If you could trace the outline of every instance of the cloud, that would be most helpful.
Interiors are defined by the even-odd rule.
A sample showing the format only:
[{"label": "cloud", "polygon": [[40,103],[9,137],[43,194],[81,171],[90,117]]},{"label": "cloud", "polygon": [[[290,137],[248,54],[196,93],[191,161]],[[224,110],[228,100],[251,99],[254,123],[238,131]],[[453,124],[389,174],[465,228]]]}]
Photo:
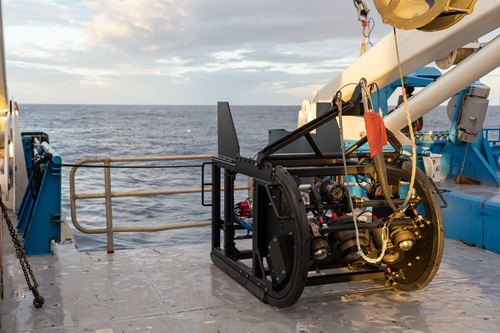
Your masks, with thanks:
[{"label": "cloud", "polygon": [[[74,98],[74,102],[110,103],[123,102],[155,104],[189,104],[212,103],[219,99],[230,99],[242,104],[282,104],[299,103],[350,64],[360,53],[361,27],[352,1],[315,0],[311,1],[265,0],[66,0],[3,0],[8,74],[11,88],[33,87],[33,82],[40,82],[39,93],[23,92],[29,102],[58,102],[63,94],[67,99]],[[371,39],[375,42],[391,29],[381,24],[374,7],[369,0],[376,23]]]},{"label": "cloud", "polygon": [[[287,88],[277,89],[276,82],[292,82],[292,76],[303,76],[315,73],[330,73],[326,80],[349,62],[337,59],[352,56],[352,52],[338,45],[360,46],[347,40],[361,33],[351,3],[334,3],[325,0],[312,2],[278,0],[270,2],[266,1],[216,0],[160,1],[152,0],[64,1],[6,0],[5,5],[7,32],[9,36],[8,51],[8,65],[16,80],[22,77],[42,75],[52,72],[51,76],[59,77],[57,85],[48,81],[44,84],[61,90],[61,83],[66,82],[67,89],[86,91],[91,87],[107,91],[111,100],[118,91],[140,89],[152,82],[162,81],[160,85],[183,89],[189,83],[191,90],[202,89],[201,81],[220,80],[214,87],[224,87],[228,97],[238,84],[249,91],[262,93],[262,87],[268,86],[267,91],[280,92]],[[334,16],[335,10],[346,10],[354,15]],[[186,93],[183,102],[189,103],[192,94]],[[47,93],[47,98],[60,98],[55,94]],[[180,93],[175,95],[173,103],[179,102]],[[247,87],[243,82],[253,82],[253,87]],[[169,103],[166,99],[157,102]],[[72,92],[67,96],[78,96]],[[226,88],[225,82],[232,82]],[[345,45],[340,39],[348,41]]]},{"label": "cloud", "polygon": [[94,13],[90,20],[84,23],[87,38],[86,44],[121,49],[131,52],[145,52],[158,51],[184,44],[186,39],[183,26],[185,21],[189,19],[190,13],[184,8],[187,1],[146,1],[124,0],[112,0],[108,1],[88,1],[84,2]]},{"label": "cloud", "polygon": [[[93,15],[84,25],[87,37],[86,42],[90,45],[111,48],[129,53],[166,52],[183,52],[191,54],[202,49],[214,52],[218,50],[224,51],[244,46],[263,45],[285,45],[330,40],[334,40],[339,35],[343,40],[360,36],[360,26],[351,2],[347,1],[298,1],[276,0],[272,1],[214,0],[210,1],[198,0],[185,1],[117,0],[107,1],[85,1],[86,6],[93,11]],[[352,15],[334,15],[343,11]]]}]

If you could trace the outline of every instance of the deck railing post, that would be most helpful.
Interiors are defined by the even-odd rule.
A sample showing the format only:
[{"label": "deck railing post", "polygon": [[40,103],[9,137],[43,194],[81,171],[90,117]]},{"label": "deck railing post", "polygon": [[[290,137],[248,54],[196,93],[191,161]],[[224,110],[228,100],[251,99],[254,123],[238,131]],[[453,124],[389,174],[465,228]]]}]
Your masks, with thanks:
[{"label": "deck railing post", "polygon": [[110,159],[105,159],[104,164],[105,192],[106,214],[106,222],[107,244],[107,253],[114,253],[113,234],[112,208],[112,201],[111,180],[111,176]]},{"label": "deck railing post", "polygon": [[[72,167],[69,178],[70,186],[70,196],[71,220],[76,229],[87,234],[107,234],[107,253],[114,253],[114,243],[113,241],[114,233],[121,232],[152,232],[195,227],[210,226],[212,221],[205,221],[173,223],[157,226],[114,227],[112,216],[112,198],[119,197],[137,197],[161,195],[170,195],[209,192],[217,191],[212,194],[220,197],[222,189],[220,182],[220,170],[215,170],[217,175],[214,179],[219,181],[215,187],[211,182],[204,185],[212,185],[212,188],[183,188],[155,190],[144,190],[136,191],[116,192],[112,190],[111,175],[112,163],[148,162],[159,161],[207,160],[213,157],[212,153],[204,155],[155,156],[151,157],[117,157],[88,158],[79,161]],[[78,221],[76,200],[84,200],[86,199],[104,199],[106,210],[106,226],[94,228],[89,228],[81,225]],[[87,165],[91,167],[100,167],[95,163],[101,163],[104,170],[104,192],[98,193],[76,193],[76,173],[78,169]],[[234,191],[248,191],[250,199],[252,194],[251,186],[247,185],[237,186],[233,184],[229,185],[234,187]],[[250,178],[248,184],[252,184]],[[218,203],[220,199],[213,202]]]}]

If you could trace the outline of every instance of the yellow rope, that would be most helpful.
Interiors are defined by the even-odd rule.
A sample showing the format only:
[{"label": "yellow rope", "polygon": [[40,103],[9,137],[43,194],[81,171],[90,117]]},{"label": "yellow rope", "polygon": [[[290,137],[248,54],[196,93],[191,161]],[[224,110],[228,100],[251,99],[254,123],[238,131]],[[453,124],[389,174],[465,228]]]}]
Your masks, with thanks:
[{"label": "yellow rope", "polygon": [[[406,93],[404,85],[398,46],[397,40],[396,29],[393,29],[394,35],[397,59],[402,91],[402,93],[409,130],[412,149],[412,169],[410,183],[407,195],[402,205],[398,208],[398,212],[391,214],[388,221],[384,224],[382,236],[382,248],[381,252],[377,258],[370,258],[363,252],[360,246],[359,231],[357,225],[357,218],[354,214],[354,208],[350,194],[348,196],[350,200],[349,202],[353,218],[355,228],[356,236],[357,253],[367,262],[375,264],[381,261],[385,255],[386,250],[389,237],[389,226],[395,218],[400,216],[410,199],[413,191],[416,174],[417,163],[417,157],[415,139]],[[342,105],[339,97],[337,104],[339,111],[339,127],[341,143],[344,170],[347,177],[347,166],[344,148],[342,114]]]},{"label": "yellow rope", "polygon": [[402,71],[400,58],[397,37],[396,30],[397,29],[393,28],[395,44],[399,72],[402,91],[403,100],[408,124],[412,149],[412,154],[411,158],[412,162],[412,169],[409,189],[405,199],[403,203],[399,208],[400,211],[403,211],[410,199],[413,191],[416,174],[417,162],[417,158],[415,138],[412,123],[409,107],[403,80],[403,75]]},{"label": "yellow rope", "polygon": [[[371,258],[366,255],[361,248],[360,239],[360,235],[358,225],[357,216],[354,215],[354,206],[350,192],[350,186],[347,186],[348,198],[349,206],[352,216],[355,229],[357,252],[365,261],[374,264],[376,264],[382,261],[386,253],[387,246],[389,238],[389,231],[387,221],[384,225],[382,229],[382,248],[380,253],[377,258]],[[343,123],[342,104],[341,95],[342,94],[338,93],[338,99],[336,99],[336,104],[338,108],[339,114],[339,124],[340,144],[345,177],[345,182],[348,182],[348,176],[347,163],[345,149],[344,130]]]}]

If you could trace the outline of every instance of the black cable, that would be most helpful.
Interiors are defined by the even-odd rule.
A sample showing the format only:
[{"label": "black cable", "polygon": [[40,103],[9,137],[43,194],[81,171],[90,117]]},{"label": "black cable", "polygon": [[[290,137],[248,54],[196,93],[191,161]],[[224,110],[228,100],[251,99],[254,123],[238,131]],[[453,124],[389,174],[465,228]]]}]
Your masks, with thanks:
[{"label": "black cable", "polygon": [[34,163],[32,175],[31,190],[32,197],[36,200],[40,189],[43,178],[43,175],[41,169],[41,164],[46,163],[46,162],[51,160],[52,158],[52,154],[48,153],[44,154],[39,160]]},{"label": "black cable", "polygon": [[370,96],[371,94],[372,96],[373,88],[374,87],[375,87],[377,92],[378,106],[380,109],[381,105],[381,101],[380,90],[378,84],[375,82],[374,82],[369,85]]}]

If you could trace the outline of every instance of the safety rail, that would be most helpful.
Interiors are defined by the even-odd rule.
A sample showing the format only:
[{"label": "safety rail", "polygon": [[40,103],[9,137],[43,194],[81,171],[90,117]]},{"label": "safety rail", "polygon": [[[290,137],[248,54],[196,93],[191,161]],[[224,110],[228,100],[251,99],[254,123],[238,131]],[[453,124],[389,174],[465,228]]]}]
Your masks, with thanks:
[{"label": "safety rail", "polygon": [[489,144],[493,155],[493,159],[496,164],[497,170],[500,170],[500,164],[499,160],[500,156],[500,128],[483,128],[483,134],[484,138],[488,141]]},{"label": "safety rail", "polygon": [[[447,140],[449,136],[449,131],[420,131],[415,133],[415,137],[417,141],[430,140],[434,141],[437,140]],[[500,128],[483,128],[483,135],[484,139],[488,141],[491,146],[496,146],[500,145]]]},{"label": "safety rail", "polygon": [[435,141],[448,140],[449,135],[449,131],[420,131],[415,133],[415,139],[418,141]]},{"label": "safety rail", "polygon": [[483,135],[486,140],[491,144],[489,145],[500,145],[500,128],[483,128]]},{"label": "safety rail", "polygon": [[[175,161],[196,160],[209,160],[213,155],[207,154],[205,155],[189,155],[167,156],[141,157],[99,158],[90,158],[82,159],[72,166],[69,179],[70,185],[70,196],[71,218],[76,229],[84,233],[91,234],[107,234],[107,253],[114,253],[113,234],[117,232],[152,232],[184,228],[207,226],[211,225],[211,221],[205,221],[178,223],[171,224],[153,227],[148,226],[130,227],[114,227],[112,215],[112,198],[125,197],[168,195],[211,192],[211,188],[191,188],[156,190],[113,192],[111,186],[111,171],[113,168],[112,163],[137,162]],[[94,199],[105,198],[106,218],[106,227],[94,228],[88,228],[83,226],[78,222],[76,214],[76,200]],[[77,194],[75,187],[75,179],[76,171],[82,167],[102,167],[104,174],[104,193],[85,193]],[[250,186],[236,186],[234,190],[248,190]],[[203,187],[210,184],[203,183]],[[102,166],[94,163],[102,163]],[[203,169],[203,164],[199,166]],[[91,166],[86,164],[93,163]]]}]

